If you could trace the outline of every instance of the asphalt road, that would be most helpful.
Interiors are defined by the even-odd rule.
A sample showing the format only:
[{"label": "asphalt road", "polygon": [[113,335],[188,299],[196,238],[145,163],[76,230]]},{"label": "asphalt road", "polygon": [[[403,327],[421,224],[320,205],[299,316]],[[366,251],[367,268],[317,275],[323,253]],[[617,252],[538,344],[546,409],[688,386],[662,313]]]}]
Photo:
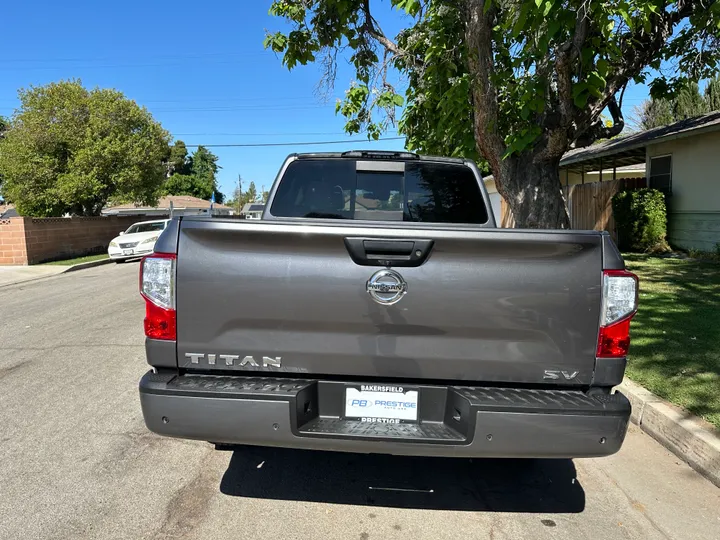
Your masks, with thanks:
[{"label": "asphalt road", "polygon": [[254,448],[219,453],[206,443],[159,438],[145,430],[138,402],[137,381],[146,370],[141,325],[144,307],[137,293],[137,263],[99,267],[0,289],[0,538],[5,539],[292,539],[530,539],[635,538],[720,539],[720,491],[643,433],[632,427],[621,453],[605,459],[544,461],[460,460],[351,455]]}]

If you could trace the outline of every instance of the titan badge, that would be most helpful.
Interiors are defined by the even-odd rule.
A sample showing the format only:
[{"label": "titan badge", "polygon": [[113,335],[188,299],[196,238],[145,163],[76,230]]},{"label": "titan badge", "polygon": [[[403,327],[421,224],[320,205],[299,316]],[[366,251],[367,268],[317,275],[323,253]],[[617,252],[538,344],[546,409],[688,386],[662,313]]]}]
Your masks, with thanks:
[{"label": "titan badge", "polygon": [[187,353],[186,352],[185,357],[190,358],[191,364],[198,364],[202,363],[208,365],[213,366],[218,364],[226,366],[235,366],[248,369],[261,367],[266,368],[273,368],[280,369],[282,366],[281,357],[275,357],[263,356],[259,362],[252,356],[244,356],[241,361],[240,355],[224,354]]}]

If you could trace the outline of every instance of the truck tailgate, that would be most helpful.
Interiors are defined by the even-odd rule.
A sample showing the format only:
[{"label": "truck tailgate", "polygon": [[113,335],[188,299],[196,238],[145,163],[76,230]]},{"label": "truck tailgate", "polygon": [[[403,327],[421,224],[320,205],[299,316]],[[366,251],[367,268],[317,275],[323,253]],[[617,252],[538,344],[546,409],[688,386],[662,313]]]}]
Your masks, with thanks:
[{"label": "truck tailgate", "polygon": [[[177,351],[179,367],[189,370],[227,372],[267,371],[347,378],[429,380],[587,385],[592,381],[601,304],[602,235],[594,232],[495,230],[453,226],[379,226],[312,223],[260,222],[186,218],[181,221],[178,241],[177,292]],[[380,305],[367,293],[367,280],[384,266],[362,266],[352,260],[345,242],[349,238],[406,240],[427,239],[434,241],[429,255],[420,266],[395,268],[407,284],[407,294],[395,305]],[[547,370],[557,373],[557,380],[548,381]]]}]

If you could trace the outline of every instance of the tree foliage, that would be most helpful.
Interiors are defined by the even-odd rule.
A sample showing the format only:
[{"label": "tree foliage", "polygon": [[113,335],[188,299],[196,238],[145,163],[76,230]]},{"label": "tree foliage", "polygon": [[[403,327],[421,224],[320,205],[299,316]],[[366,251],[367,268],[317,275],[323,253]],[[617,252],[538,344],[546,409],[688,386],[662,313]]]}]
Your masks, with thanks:
[{"label": "tree foliage", "polygon": [[199,184],[193,175],[187,174],[174,173],[166,180],[163,186],[163,195],[183,195],[197,197],[203,199],[209,199],[212,194],[212,187]]},{"label": "tree foliage", "polygon": [[190,168],[191,174],[197,178],[198,182],[202,182],[209,186],[210,195],[216,188],[216,176],[219,169],[217,162],[219,158],[204,146],[199,146],[190,159]]},{"label": "tree foliage", "polygon": [[705,100],[709,111],[720,111],[720,75],[718,75],[709,80],[704,93]]},{"label": "tree foliage", "polygon": [[697,83],[691,83],[687,86],[679,91],[674,99],[675,117],[678,119],[685,119],[695,117],[709,112],[707,103],[701,94]]},{"label": "tree foliage", "polygon": [[641,130],[646,130],[670,124],[676,121],[675,113],[673,103],[670,99],[661,98],[646,100],[640,107],[638,126]]},{"label": "tree foliage", "polygon": [[170,175],[174,174],[187,175],[191,174],[190,166],[191,162],[186,145],[183,141],[179,140],[170,146],[170,152],[168,162],[168,174]]},{"label": "tree foliage", "polygon": [[178,141],[170,148],[170,158],[168,164],[168,170],[173,172],[163,185],[163,193],[167,195],[186,195],[208,200],[215,194],[215,200],[218,204],[223,202],[224,196],[217,188],[218,157],[205,147],[201,146],[189,157],[184,142]]},{"label": "tree foliage", "polygon": [[[4,138],[5,133],[9,128],[9,121],[4,117],[0,115],[0,141]],[[0,200],[3,200],[2,193],[3,176],[0,173]]]},{"label": "tree foliage", "polygon": [[[275,0],[270,11],[290,24],[290,31],[267,34],[264,45],[282,55],[282,62],[289,68],[318,61],[325,63],[325,72],[332,80],[338,58],[347,52],[355,71],[355,79],[336,108],[347,120],[345,128],[350,133],[366,132],[370,138],[376,138],[395,121],[397,108],[404,106],[398,129],[407,136],[407,147],[423,152],[487,159],[499,190],[509,204],[520,227],[567,227],[569,223],[558,175],[559,158],[573,146],[582,146],[619,134],[625,126],[621,103],[624,90],[631,81],[648,83],[654,97],[670,97],[689,82],[709,76],[720,58],[720,6],[713,0],[390,0],[394,7],[408,14],[408,26],[393,38],[387,36],[371,13],[370,0]],[[397,72],[408,82],[404,93],[392,83]],[[612,117],[611,126],[601,120],[605,109]]]},{"label": "tree foliage", "polygon": [[667,98],[651,99],[644,102],[640,108],[638,124],[641,129],[651,129],[712,112],[720,110],[720,75],[708,81],[704,95],[700,93],[698,84],[692,82],[677,92],[673,98]]},{"label": "tree foliage", "polygon": [[257,202],[258,198],[257,189],[255,183],[251,181],[246,192],[244,194],[244,200],[245,198],[244,204]]},{"label": "tree foliage", "polygon": [[232,199],[228,201],[228,204],[236,208],[239,213],[241,211],[245,204],[257,202],[266,202],[268,194],[268,192],[264,191],[259,194],[255,183],[251,181],[246,191],[243,191],[243,183],[242,178],[238,175],[238,185],[234,190]]},{"label": "tree foliage", "polygon": [[98,215],[109,199],[154,203],[164,178],[165,168],[164,161],[168,154],[169,135],[152,117],[148,111],[113,89],[86,90],[79,80],[72,80],[19,90],[20,107],[10,120],[10,127],[0,145],[0,173],[4,177],[3,196],[16,204],[20,214],[34,216],[60,216],[66,213],[78,215]]}]

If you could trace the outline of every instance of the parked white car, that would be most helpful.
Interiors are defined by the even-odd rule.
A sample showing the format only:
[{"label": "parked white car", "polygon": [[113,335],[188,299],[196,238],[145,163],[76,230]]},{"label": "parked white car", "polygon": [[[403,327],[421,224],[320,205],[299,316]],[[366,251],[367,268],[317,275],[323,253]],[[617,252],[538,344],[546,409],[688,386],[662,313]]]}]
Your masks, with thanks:
[{"label": "parked white car", "polygon": [[108,254],[110,258],[119,262],[129,259],[140,257],[153,252],[155,244],[160,234],[165,228],[170,220],[157,220],[136,223],[132,225],[125,231],[120,232],[120,235],[111,241],[108,248]]}]

